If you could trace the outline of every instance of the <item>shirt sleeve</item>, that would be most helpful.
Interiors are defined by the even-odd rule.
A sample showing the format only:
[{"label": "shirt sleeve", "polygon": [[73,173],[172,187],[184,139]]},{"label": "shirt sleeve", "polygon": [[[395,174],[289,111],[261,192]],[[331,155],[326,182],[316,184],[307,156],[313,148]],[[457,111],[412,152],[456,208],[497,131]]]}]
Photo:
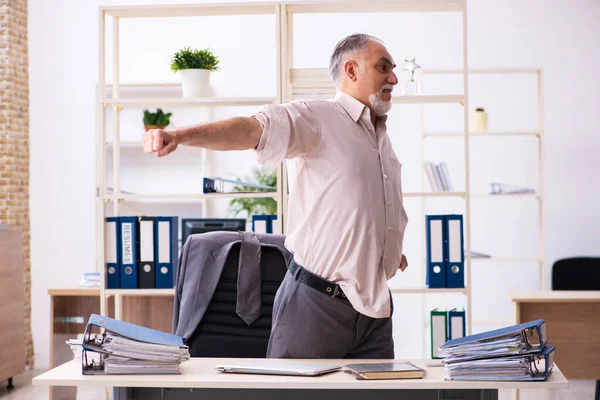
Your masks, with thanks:
[{"label": "shirt sleeve", "polygon": [[273,167],[282,162],[284,158],[289,159],[308,154],[316,147],[319,140],[320,131],[318,118],[313,107],[307,101],[296,101],[279,105],[267,105],[259,112],[251,116],[261,123],[262,131],[259,143],[256,149],[258,162],[262,165]]}]

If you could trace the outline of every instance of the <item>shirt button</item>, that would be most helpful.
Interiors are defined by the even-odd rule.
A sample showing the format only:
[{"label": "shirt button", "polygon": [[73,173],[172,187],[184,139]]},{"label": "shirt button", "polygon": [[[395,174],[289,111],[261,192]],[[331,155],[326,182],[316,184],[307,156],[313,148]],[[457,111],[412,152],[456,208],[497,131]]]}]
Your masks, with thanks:
[{"label": "shirt button", "polygon": [[388,228],[388,231],[391,231],[392,230],[392,226],[388,226],[387,230]]},{"label": "shirt button", "polygon": [[387,179],[387,174],[384,174],[384,178]]},{"label": "shirt button", "polygon": [[391,201],[389,199],[387,202],[388,205],[391,205]]},{"label": "shirt button", "polygon": [[386,259],[388,258],[386,254],[383,258],[384,260],[388,260]]}]

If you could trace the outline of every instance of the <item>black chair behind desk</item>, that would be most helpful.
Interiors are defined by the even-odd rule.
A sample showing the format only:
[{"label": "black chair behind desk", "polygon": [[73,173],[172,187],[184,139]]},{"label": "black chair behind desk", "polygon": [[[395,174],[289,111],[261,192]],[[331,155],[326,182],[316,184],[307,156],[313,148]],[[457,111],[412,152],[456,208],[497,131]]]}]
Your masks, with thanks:
[{"label": "black chair behind desk", "polygon": [[[558,260],[554,263],[552,269],[552,290],[600,290],[600,257],[575,257]],[[600,379],[596,380],[595,400],[600,400]]]},{"label": "black chair behind desk", "polygon": [[287,271],[286,263],[281,252],[273,248],[263,247],[261,255],[262,295],[262,315],[249,327],[236,313],[237,280],[240,245],[236,243],[230,251],[218,284],[205,314],[193,335],[188,341],[191,357],[262,358],[266,357],[267,346],[271,328],[273,303],[275,295]]}]

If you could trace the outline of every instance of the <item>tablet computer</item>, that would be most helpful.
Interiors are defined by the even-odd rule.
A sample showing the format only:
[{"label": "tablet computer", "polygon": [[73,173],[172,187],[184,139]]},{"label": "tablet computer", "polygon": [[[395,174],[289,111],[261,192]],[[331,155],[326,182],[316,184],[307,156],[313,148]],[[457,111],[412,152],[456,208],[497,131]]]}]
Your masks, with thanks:
[{"label": "tablet computer", "polygon": [[239,362],[228,364],[223,364],[215,366],[216,370],[221,372],[232,373],[266,374],[275,375],[316,376],[332,372],[342,369],[341,365],[301,363],[293,362],[272,362],[250,361],[248,362]]}]

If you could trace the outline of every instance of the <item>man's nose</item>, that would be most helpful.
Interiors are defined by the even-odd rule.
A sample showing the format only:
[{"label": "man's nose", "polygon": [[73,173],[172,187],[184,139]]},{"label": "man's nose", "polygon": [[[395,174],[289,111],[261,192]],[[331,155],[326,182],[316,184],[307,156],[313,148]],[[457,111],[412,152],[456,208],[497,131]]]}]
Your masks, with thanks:
[{"label": "man's nose", "polygon": [[393,72],[392,71],[388,77],[387,82],[390,84],[394,85],[398,84],[398,79],[395,73]]}]

